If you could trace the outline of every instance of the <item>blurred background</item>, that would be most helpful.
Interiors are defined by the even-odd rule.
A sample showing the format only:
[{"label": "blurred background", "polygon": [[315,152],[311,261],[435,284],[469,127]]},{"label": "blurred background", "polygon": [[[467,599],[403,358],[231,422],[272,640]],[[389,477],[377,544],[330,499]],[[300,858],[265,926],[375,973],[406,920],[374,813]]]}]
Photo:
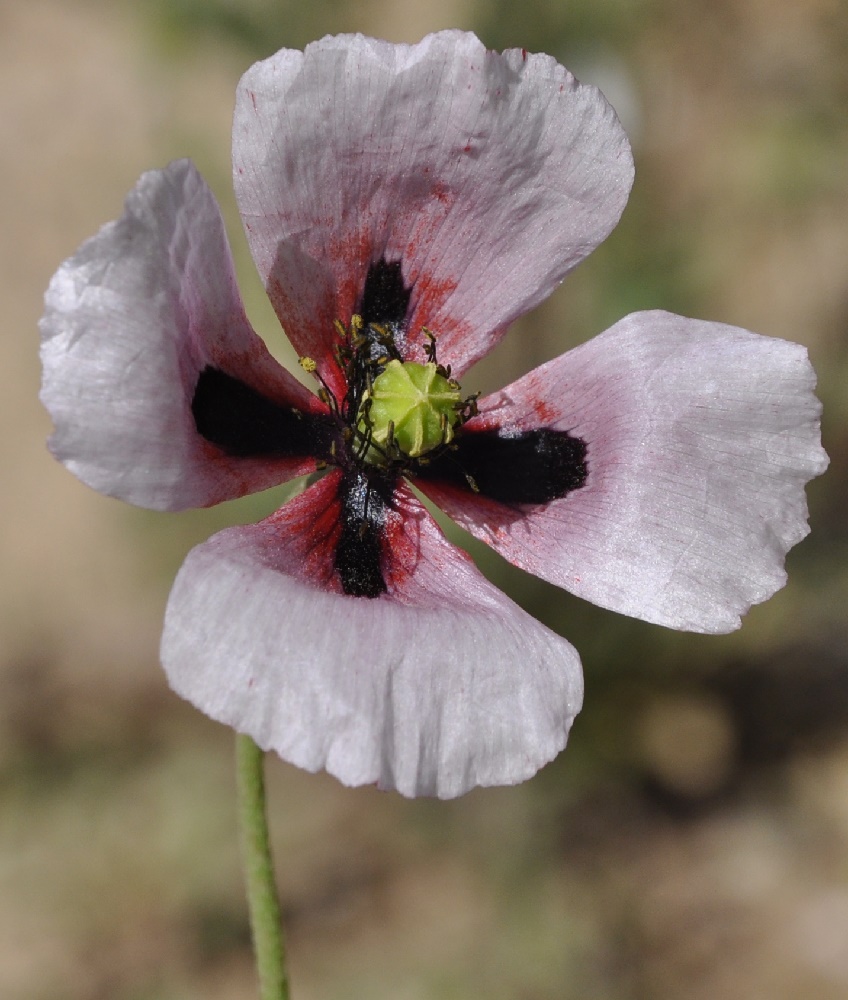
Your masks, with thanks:
[{"label": "blurred background", "polygon": [[50,422],[38,405],[37,322],[44,288],[59,262],[119,211],[140,172],[186,154],[195,159],[223,205],[251,318],[282,357],[287,350],[247,255],[230,185],[230,121],[235,83],[251,61],[331,32],[358,30],[404,42],[449,25],[476,30],[488,46],[548,51],[611,98],[633,140],[637,169],[635,190],[619,228],[543,307],[519,325],[465,388],[492,388],[598,332],[634,309],[662,307],[805,343],[819,372],[831,470],[809,488],[813,534],[788,557],[790,584],[728,637],[686,636],[603,612],[520,573],[472,545],[486,574],[581,650],[588,692],[566,753],[520,788],[482,790],[450,803],[404,800],[269,761],[270,803],[296,1000],[460,998],[499,1000],[837,1000],[848,996],[848,530],[846,526],[848,284],[848,12],[839,0],[570,0],[325,0],[1,0],[0,5],[0,240],[2,488],[0,497],[0,996],[5,1000],[229,1000],[256,996],[233,813],[232,735],[171,695],[156,658],[169,582],[190,547],[224,525],[258,518],[280,501],[275,493],[192,515],[153,515],[95,495],[49,458],[44,446]]}]

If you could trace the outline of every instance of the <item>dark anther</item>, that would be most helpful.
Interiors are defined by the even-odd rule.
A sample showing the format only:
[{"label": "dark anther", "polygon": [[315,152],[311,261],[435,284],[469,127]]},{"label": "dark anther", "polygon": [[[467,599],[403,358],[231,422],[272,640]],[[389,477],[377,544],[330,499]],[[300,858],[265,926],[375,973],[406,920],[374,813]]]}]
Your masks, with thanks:
[{"label": "dark anther", "polygon": [[271,457],[310,456],[325,460],[331,458],[336,425],[326,416],[305,413],[273,402],[242,381],[208,365],[200,374],[191,403],[191,408],[198,433],[227,454],[238,457]]},{"label": "dark anther", "polygon": [[510,436],[494,431],[477,432],[466,430],[456,438],[451,447],[417,470],[419,477],[458,485],[505,504],[533,504],[546,503],[560,498],[584,485],[587,475],[585,442],[563,431],[541,428]]},{"label": "dark anther", "polygon": [[382,571],[382,552],[387,510],[394,487],[394,478],[374,472],[351,471],[342,477],[340,489],[342,531],[336,548],[335,565],[344,593],[353,596],[374,598],[387,591]]}]

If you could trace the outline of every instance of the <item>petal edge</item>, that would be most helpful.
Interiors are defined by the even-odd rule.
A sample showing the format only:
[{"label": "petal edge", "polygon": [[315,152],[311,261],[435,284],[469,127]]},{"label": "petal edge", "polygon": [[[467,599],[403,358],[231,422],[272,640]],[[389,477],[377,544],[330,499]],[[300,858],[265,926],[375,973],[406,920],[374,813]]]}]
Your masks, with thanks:
[{"label": "petal edge", "polygon": [[389,593],[374,599],[345,596],[326,584],[301,558],[335,488],[333,472],[261,525],[228,529],[192,551],[177,578],[168,605],[161,657],[173,689],[211,716],[252,736],[262,746],[307,770],[325,769],[347,785],[375,783],[408,795],[458,796],[474,786],[517,783],[531,776],[562,748],[583,695],[579,659],[573,647],[532,619],[481,576],[467,555],[452,547],[407,488],[400,490],[388,570]]}]

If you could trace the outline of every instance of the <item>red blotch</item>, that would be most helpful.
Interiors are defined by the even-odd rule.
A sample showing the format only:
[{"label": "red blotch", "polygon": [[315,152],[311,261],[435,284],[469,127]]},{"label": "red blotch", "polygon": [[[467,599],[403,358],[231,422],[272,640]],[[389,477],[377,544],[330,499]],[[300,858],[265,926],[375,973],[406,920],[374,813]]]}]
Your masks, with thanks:
[{"label": "red blotch", "polygon": [[415,279],[413,289],[413,319],[419,319],[425,326],[428,317],[433,317],[441,308],[450,295],[455,291],[458,281],[453,277],[437,279],[426,273],[420,273]]},{"label": "red blotch", "polygon": [[[449,333],[456,334],[460,324],[441,318],[435,322],[458,283],[454,277],[437,279],[428,273],[424,272],[413,277],[413,288],[408,335],[408,342],[413,349],[408,352],[408,357],[415,360],[418,356],[418,348],[425,342],[421,332],[422,327],[430,327],[437,337],[442,337]],[[439,356],[439,360],[445,363],[450,363],[450,359]]]},{"label": "red blotch", "polygon": [[359,306],[368,270],[373,260],[372,235],[366,226],[357,231],[340,237],[331,235],[328,241],[328,247],[332,263],[332,269],[336,280],[334,312],[331,320],[338,319],[347,324],[351,316]]},{"label": "red blotch", "polygon": [[226,500],[253,494],[260,490],[284,483],[300,475],[311,473],[316,467],[316,460],[310,456],[283,458],[241,458],[228,455],[215,445],[197,435],[195,445],[198,463],[205,466],[208,476],[214,483],[216,491],[204,506],[211,506]]},{"label": "red blotch", "polygon": [[320,481],[286,504],[262,523],[271,527],[277,527],[279,532],[268,532],[266,544],[271,551],[270,557],[273,561],[275,551],[284,550],[288,563],[286,571],[292,572],[291,556],[295,555],[296,575],[304,582],[331,593],[341,593],[342,589],[335,570],[335,554],[341,532],[341,504],[338,496],[341,473],[334,469]]},{"label": "red blotch", "polygon": [[410,509],[408,502],[398,497],[398,508],[389,513],[385,526],[382,569],[384,579],[390,596],[397,597],[404,593],[413,577],[420,562],[420,518],[423,513],[416,503],[416,509]]},{"label": "red blotch", "polygon": [[537,426],[542,427],[550,425],[554,423],[558,416],[558,411],[547,401],[543,399],[533,400],[532,411]]}]

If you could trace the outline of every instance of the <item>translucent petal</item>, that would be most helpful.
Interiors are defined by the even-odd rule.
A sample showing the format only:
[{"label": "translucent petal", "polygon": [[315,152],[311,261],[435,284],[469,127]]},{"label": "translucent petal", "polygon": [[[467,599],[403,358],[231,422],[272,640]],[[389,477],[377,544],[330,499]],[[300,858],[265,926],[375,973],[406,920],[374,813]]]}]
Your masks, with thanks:
[{"label": "translucent petal", "polygon": [[785,583],[784,554],[808,533],[805,483],[825,470],[828,460],[820,445],[819,404],[814,394],[815,376],[803,347],[732,327],[655,312],[630,315],[602,335],[543,366],[481,402],[478,426],[519,430],[545,426],[568,431],[587,442],[588,479],[583,487],[546,505],[512,508],[436,483],[421,483],[422,489],[460,523],[515,564],[601,606],[674,628],[711,632],[732,631],[750,606],[769,597]]},{"label": "translucent petal", "polygon": [[333,540],[337,525],[339,472],[333,472],[260,525],[227,529],[192,551],[178,576],[169,601],[162,645],[163,663],[173,688],[210,716],[248,734],[286,760],[312,771],[324,768],[348,785],[371,783],[409,795],[457,796],[477,785],[511,784],[528,778],[562,749],[583,694],[579,657],[571,646],[522,611],[478,572],[467,555],[451,545],[405,485],[399,488],[387,528],[388,550],[383,563],[388,592],[377,598],[345,596],[333,574]]},{"label": "translucent petal", "polygon": [[215,198],[190,162],[178,161],[161,171],[146,173],[127,198],[123,218],[108,224],[58,269],[47,290],[45,314],[41,321],[43,374],[41,399],[55,422],[50,450],[79,478],[99,491],[145,507],[173,510],[208,505],[263,489],[314,468],[314,461],[304,456],[271,460],[231,458],[199,436],[190,408],[199,373],[209,364],[245,381],[279,404],[315,411],[321,404],[275,362],[246,319],[234,278],[231,255]]},{"label": "translucent petal", "polygon": [[460,373],[490,349],[511,321],[537,304],[613,229],[625,204],[634,175],[629,145],[614,113],[597,88],[580,84],[550,57],[513,50],[500,54],[486,50],[473,34],[445,30],[409,47],[356,36],[325,38],[301,52],[284,50],[250,68],[239,85],[234,126],[234,183],[250,246],[275,308],[298,352],[321,359],[328,379],[334,318],[347,322],[359,305],[369,264],[401,261],[404,282],[411,290],[406,359],[423,361],[421,325],[437,334],[440,361]]}]

